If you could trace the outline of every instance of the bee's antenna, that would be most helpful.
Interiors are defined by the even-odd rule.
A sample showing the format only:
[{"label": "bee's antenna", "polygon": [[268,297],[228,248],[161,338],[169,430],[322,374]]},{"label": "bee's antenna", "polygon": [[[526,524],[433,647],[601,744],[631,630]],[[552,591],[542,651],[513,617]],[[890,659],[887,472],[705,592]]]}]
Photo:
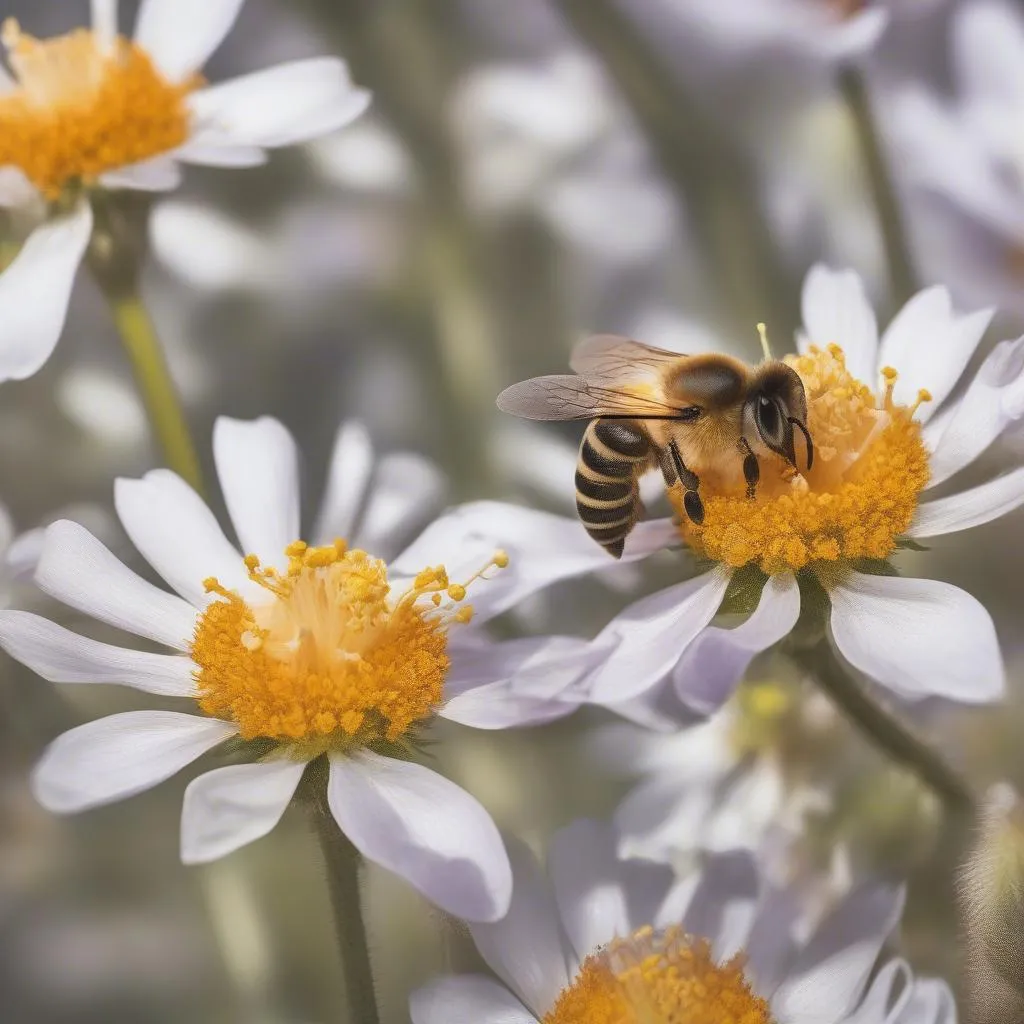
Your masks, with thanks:
[{"label": "bee's antenna", "polygon": [[759,322],[756,326],[763,351],[765,359],[769,361],[773,359],[765,323]]}]

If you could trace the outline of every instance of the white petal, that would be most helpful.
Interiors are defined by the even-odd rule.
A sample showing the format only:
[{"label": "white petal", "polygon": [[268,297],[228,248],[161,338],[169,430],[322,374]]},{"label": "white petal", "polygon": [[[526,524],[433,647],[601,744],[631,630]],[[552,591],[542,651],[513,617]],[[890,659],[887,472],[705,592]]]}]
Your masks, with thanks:
[{"label": "white petal", "polygon": [[703,830],[710,819],[717,791],[702,780],[695,785],[682,772],[657,775],[639,784],[619,804],[613,819],[620,837],[619,851],[622,856],[639,858],[668,863],[678,852],[689,853],[702,847]]},{"label": "white petal", "polygon": [[[477,622],[483,622],[554,582],[618,564],[598,545],[589,538],[578,520],[500,502],[482,501],[459,506],[432,523],[394,562],[395,575],[413,577],[428,565],[445,564],[452,580],[464,580],[488,563],[497,549],[505,549],[510,557],[509,567],[499,571],[491,570],[486,581],[475,584],[470,592]],[[678,544],[678,532],[665,527],[663,520],[640,524],[632,533],[622,560],[626,562],[646,556],[672,538]]]},{"label": "white petal", "polygon": [[724,853],[709,857],[701,870],[699,882],[687,907],[683,921],[686,932],[710,939],[715,959],[726,960],[737,954],[745,945],[754,920],[760,889],[760,882],[756,865],[751,855],[744,851]]},{"label": "white petal", "polygon": [[336,436],[329,466],[325,490],[313,535],[318,543],[327,543],[336,538],[353,540],[358,516],[364,502],[366,491],[374,466],[374,451],[369,433],[362,423],[351,421],[342,424]]},{"label": "white petal", "polygon": [[328,789],[329,805],[341,829],[364,856],[398,874],[444,910],[468,921],[493,921],[506,914],[511,894],[512,878],[508,858],[496,826],[482,806],[464,790],[442,776],[422,766],[364,751],[350,757],[332,756]]},{"label": "white petal", "polygon": [[1024,503],[1024,468],[1020,468],[972,489],[921,504],[916,513],[908,535],[915,538],[927,538],[955,532],[983,524],[1008,514]]},{"label": "white petal", "polygon": [[45,528],[41,527],[26,531],[9,540],[9,544],[0,545],[0,550],[3,550],[3,562],[9,569],[13,576],[17,578],[30,576],[35,570],[43,551],[45,532]]},{"label": "white petal", "polygon": [[218,476],[230,517],[243,552],[256,554],[265,565],[283,565],[285,548],[300,537],[299,475],[297,447],[291,433],[278,421],[267,416],[248,422],[219,416],[213,431],[213,447]]},{"label": "white petal", "polygon": [[244,0],[143,0],[139,10],[134,37],[136,43],[149,54],[157,68],[172,82],[183,81],[199,70],[219,46],[233,26]]},{"label": "white petal", "polygon": [[173,712],[145,710],[118,714],[82,725],[61,735],[49,745],[33,773],[32,786],[37,799],[49,810],[59,813],[75,812],[121,799],[152,788],[237,732],[236,726],[217,720]]},{"label": "white petal", "polygon": [[342,127],[363,113],[369,103],[369,94],[352,86],[345,63],[334,58],[323,57],[295,61],[243,76],[193,93],[188,99],[195,127],[194,136],[197,142],[222,146],[238,145],[273,148],[307,140]]},{"label": "white petal", "polygon": [[[864,997],[855,1011],[844,1019],[844,1024],[893,1024],[900,1019],[901,1011],[906,1007],[911,995],[912,979],[908,965],[899,959],[890,961],[879,970]],[[915,1024],[929,1024],[925,1018],[915,1022]]]},{"label": "white petal", "polygon": [[169,154],[176,160],[192,165],[231,168],[249,168],[264,165],[268,159],[267,152],[256,146],[222,145],[196,140],[189,140]]},{"label": "white petal", "polygon": [[125,685],[147,692],[171,696],[195,696],[194,665],[189,658],[178,655],[163,655],[120,648],[80,636],[40,616],[20,611],[0,611],[0,645],[12,656],[49,681],[64,683],[111,683]]},{"label": "white petal", "polygon": [[923,434],[926,445],[932,453],[929,463],[930,477],[929,486],[937,485],[972,462],[1010,425],[1024,417],[1024,337],[1013,341],[1003,341],[991,352],[961,398],[948,411],[944,411],[925,424]]},{"label": "white petal", "polygon": [[115,483],[115,507],[125,529],[135,546],[151,565],[174,589],[199,609],[210,600],[202,583],[209,577],[216,577],[223,586],[244,594],[252,588],[242,558],[225,537],[212,513],[195,491],[176,474],[167,470],[155,470],[138,480],[118,479]]},{"label": "white petal", "polygon": [[506,989],[491,979],[477,975],[460,975],[440,978],[413,992],[410,998],[410,1015],[412,1024],[538,1024],[537,1019]]},{"label": "white petal", "polygon": [[[957,1008],[955,999],[949,987],[944,981],[937,979],[923,979],[914,982],[905,1004],[901,1007],[900,1012],[894,1015],[891,1021],[886,1020],[884,1024],[957,1024]],[[863,1024],[869,1024],[866,1018]]]},{"label": "white petal", "polygon": [[0,381],[30,377],[40,369],[50,356],[63,330],[75,277],[91,235],[93,222],[91,206],[83,199],[69,215],[46,222],[32,233],[10,265],[0,275],[0,323],[4,324],[0,344]]},{"label": "white petal", "polygon": [[704,575],[658,592],[630,605],[607,625],[594,641],[598,647],[614,641],[615,647],[588,682],[588,697],[594,703],[615,703],[637,696],[649,689],[671,672],[690,643],[708,624],[717,612],[729,583],[730,574],[720,568]]},{"label": "white petal", "polygon": [[754,991],[767,998],[773,994],[785,978],[787,967],[794,962],[799,947],[798,936],[805,937],[807,916],[806,893],[800,885],[785,885],[781,888],[768,888],[759,904],[747,940],[746,950],[747,958],[745,973]]},{"label": "white petal", "polygon": [[115,43],[118,32],[118,0],[91,0],[91,26],[99,48],[104,52],[109,52]]},{"label": "white petal", "polygon": [[83,527],[65,520],[53,523],[46,530],[43,549],[35,575],[36,584],[46,593],[67,605],[99,620],[182,651],[188,650],[195,629],[196,617],[195,608],[179,597],[162,590],[133,572]]},{"label": "white petal", "polygon": [[771,999],[773,1015],[787,1024],[833,1024],[853,1009],[863,990],[880,950],[898,922],[903,904],[902,890],[884,885],[865,885],[851,893],[830,917],[826,919],[802,950],[786,979]]},{"label": "white petal", "polygon": [[[935,286],[919,293],[909,300],[893,320],[882,339],[878,365],[894,367],[899,373],[894,390],[894,400],[901,404],[912,404],[921,388],[929,390],[933,400],[922,405],[917,414],[918,421],[925,422],[950,394],[977,348],[994,312],[991,308],[963,317],[955,315],[947,288]],[[876,380],[864,381],[873,387]]]},{"label": "white petal", "polygon": [[100,184],[109,189],[126,189],[145,192],[167,192],[178,188],[181,182],[181,171],[173,156],[169,154],[162,154],[151,159],[106,172],[100,176]]},{"label": "white petal", "polygon": [[446,487],[445,475],[429,460],[411,453],[394,453],[379,459],[367,496],[366,507],[354,539],[358,546],[382,558],[392,557],[398,553],[418,528],[422,528],[440,509]]},{"label": "white petal", "polygon": [[551,888],[541,868],[528,848],[517,839],[509,842],[508,852],[514,879],[512,899],[507,914],[500,920],[486,924],[470,924],[470,932],[481,955],[494,972],[539,1016],[543,1016],[552,1006],[561,990],[567,986],[576,966],[564,942]]},{"label": "white petal", "polygon": [[498,681],[469,689],[446,702],[437,713],[443,718],[473,728],[485,730],[501,730],[509,728],[546,724],[568,716],[578,709],[579,704],[567,700],[547,699],[527,696],[517,692],[509,681]]},{"label": "white petal", "polygon": [[999,699],[1005,689],[1004,668],[992,620],[982,605],[972,596],[954,586],[939,581],[870,575],[853,572],[831,591],[831,629],[837,648],[852,665],[909,700],[935,695],[964,703],[983,703]]},{"label": "white petal", "polygon": [[672,675],[675,689],[681,701],[698,713],[711,714],[726,701],[742,678],[754,657],[783,639],[795,626],[800,610],[800,593],[794,577],[789,574],[770,578],[764,586],[757,609],[741,624],[731,629],[710,626],[702,631],[687,649]]},{"label": "white petal", "polygon": [[967,95],[976,101],[987,101],[1006,108],[1018,103],[1024,104],[1024,29],[1017,11],[1005,3],[975,2],[958,9],[955,20],[955,30],[952,34],[953,51],[957,75]]},{"label": "white petal", "polygon": [[878,362],[878,335],[876,319],[860,278],[855,271],[834,271],[818,263],[808,273],[802,290],[802,315],[807,341],[820,347],[835,343],[843,349],[847,366],[852,374],[872,388],[877,384],[876,373]]},{"label": "white petal", "polygon": [[181,859],[186,864],[206,863],[223,856],[269,833],[278,822],[292,799],[306,766],[302,761],[275,760],[257,763],[231,765],[213,770],[197,777],[187,787],[184,796],[181,825]]}]

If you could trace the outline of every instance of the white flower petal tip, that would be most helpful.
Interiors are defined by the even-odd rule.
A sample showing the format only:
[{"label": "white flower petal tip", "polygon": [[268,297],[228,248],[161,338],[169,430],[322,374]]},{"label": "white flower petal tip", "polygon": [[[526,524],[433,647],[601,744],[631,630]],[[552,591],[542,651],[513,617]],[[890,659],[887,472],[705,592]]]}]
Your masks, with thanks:
[{"label": "white flower petal tip", "polygon": [[342,424],[337,433],[331,455],[324,495],[314,531],[316,543],[326,543],[335,537],[353,538],[356,534],[356,524],[373,470],[374,462],[374,450],[369,432],[362,423],[351,421]]},{"label": "white flower petal tip", "polygon": [[107,189],[124,189],[156,193],[173,191],[180,186],[182,178],[181,171],[172,155],[162,155],[154,158],[106,172],[100,176],[100,184]]},{"label": "white flower petal tip", "polygon": [[47,748],[32,775],[32,791],[43,806],[54,813],[73,813],[128,797],[151,788],[170,777],[208,751],[237,733],[236,727],[226,722],[168,711],[135,711],[115,715],[82,725],[61,735]]},{"label": "white flower petal tip", "polygon": [[827,34],[823,41],[823,56],[832,61],[854,60],[867,54],[874,49],[886,31],[891,21],[890,12],[881,8],[874,7],[861,11],[850,18],[836,30]]},{"label": "white flower petal tip", "polygon": [[74,282],[92,232],[93,218],[91,206],[84,199],[68,215],[46,222],[32,233],[13,261],[0,276],[0,321],[3,325],[3,336],[0,340],[0,381],[25,379],[36,373],[50,357],[63,331]]},{"label": "white flower petal tip", "polygon": [[410,1017],[412,1024],[538,1024],[537,1019],[506,989],[492,979],[479,975],[463,975],[439,978],[414,992],[410,998]]},{"label": "white flower petal tip", "polygon": [[268,834],[277,824],[293,797],[306,766],[304,762],[278,761],[231,765],[205,773],[192,781],[185,791],[181,825],[181,858],[184,864],[205,863],[219,858]]},{"label": "white flower petal tip", "polygon": [[833,343],[842,346],[849,371],[860,380],[873,384],[878,354],[878,332],[876,318],[859,276],[854,270],[835,271],[817,263],[808,273],[802,291],[802,315],[805,334],[802,347],[811,342],[821,348]]},{"label": "white flower petal tip", "polygon": [[328,794],[329,805],[340,828],[365,857],[398,874],[444,911],[468,921],[495,921],[506,915],[511,897],[512,875],[508,858],[498,830],[484,808],[463,789],[433,771],[416,764],[363,751],[350,757],[334,756],[331,760]]},{"label": "white flower petal tip", "polygon": [[757,609],[741,624],[729,630],[712,626],[701,632],[685,652],[673,674],[674,690],[685,705],[700,714],[712,714],[727,700],[742,678],[754,657],[776,644],[792,631],[800,614],[800,596],[795,577],[790,574],[769,578],[763,589]]},{"label": "white flower petal tip", "polygon": [[282,566],[285,547],[300,538],[299,479],[299,454],[292,434],[278,421],[267,416],[247,422],[220,416],[214,425],[213,448],[217,472],[228,511],[243,552],[256,554],[264,564]]},{"label": "white flower petal tip", "polygon": [[831,591],[831,632],[837,648],[849,663],[908,700],[936,697],[975,705],[999,700],[1005,689],[1005,671],[992,620],[982,605],[969,594],[950,584],[932,580],[868,575],[854,572]]},{"label": "white flower petal tip", "polygon": [[728,587],[730,573],[719,568],[704,575],[654,594],[629,606],[606,626],[594,641],[599,648],[614,643],[611,652],[586,684],[587,701],[610,706],[631,699],[649,690],[674,670],[684,652],[716,614]]},{"label": "white flower petal tip", "polygon": [[168,80],[176,82],[183,81],[199,70],[223,41],[234,24],[245,0],[143,0],[140,6],[134,33],[134,41],[148,53],[156,66]]},{"label": "white flower petal tip", "polygon": [[1010,513],[1024,504],[1024,468],[1020,468],[970,490],[921,504],[918,509],[908,535],[913,538],[928,538],[960,531],[990,522]]},{"label": "white flower petal tip", "polygon": [[196,696],[195,672],[196,666],[187,657],[134,651],[98,642],[78,635],[40,616],[20,611],[0,611],[0,648],[47,680],[60,683],[114,683],[165,696],[185,697]]}]

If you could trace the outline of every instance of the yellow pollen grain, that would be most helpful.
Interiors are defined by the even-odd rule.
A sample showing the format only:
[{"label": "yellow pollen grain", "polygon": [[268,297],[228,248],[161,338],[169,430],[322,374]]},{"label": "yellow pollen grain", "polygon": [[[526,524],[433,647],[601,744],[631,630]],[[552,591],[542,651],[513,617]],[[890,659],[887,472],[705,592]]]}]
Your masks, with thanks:
[{"label": "yellow pollen grain", "polygon": [[687,518],[678,488],[670,492],[686,543],[706,557],[736,568],[753,563],[769,574],[800,570],[813,563],[886,558],[896,549],[897,538],[909,528],[929,475],[928,455],[913,415],[923,397],[910,408],[890,402],[896,372],[887,367],[881,374],[887,383],[882,408],[871,390],[847,371],[842,351],[836,345],[787,359],[804,381],[808,402],[808,428],[814,441],[815,459],[812,470],[800,473],[776,460],[761,458],[761,480],[754,500],[748,500],[740,487],[728,494],[704,494],[705,521],[698,527]]},{"label": "yellow pollen grain", "polygon": [[708,941],[691,937],[676,927],[659,933],[645,927],[626,940],[618,940],[585,960],[571,985],[561,993],[552,1010],[542,1019],[542,1024],[771,1024],[772,1020],[767,1002],[754,994],[744,976],[742,956],[720,965],[713,960]]},{"label": "yellow pollen grain", "polygon": [[169,152],[186,141],[191,130],[186,98],[201,82],[196,78],[175,85],[164,80],[145,51],[120,36],[107,51],[92,32],[82,29],[45,41],[23,34],[13,18],[3,24],[2,40],[18,85],[0,95],[0,164],[17,166],[48,200],[57,200],[70,184],[93,184],[102,174]]},{"label": "yellow pollen grain", "polygon": [[282,742],[306,741],[325,749],[384,740],[394,742],[432,715],[441,702],[448,669],[447,630],[451,624],[469,621],[472,607],[443,605],[443,596],[450,587],[465,596],[465,585],[450,584],[443,566],[424,570],[404,594],[391,595],[385,563],[359,550],[349,550],[341,540],[318,549],[298,541],[287,548],[288,574],[261,567],[258,557],[249,555],[244,561],[251,579],[263,587],[267,600],[250,602],[212,578],[205,580],[206,590],[216,596],[198,621],[190,651],[195,664],[200,706],[207,714],[235,722],[243,739],[266,738]]}]

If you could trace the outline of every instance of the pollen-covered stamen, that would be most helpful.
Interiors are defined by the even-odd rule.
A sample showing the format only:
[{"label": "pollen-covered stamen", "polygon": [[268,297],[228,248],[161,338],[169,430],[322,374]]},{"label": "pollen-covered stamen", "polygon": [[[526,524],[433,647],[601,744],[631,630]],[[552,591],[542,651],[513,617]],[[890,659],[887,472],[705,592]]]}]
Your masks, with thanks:
[{"label": "pollen-covered stamen", "polygon": [[767,1002],[754,994],[744,975],[742,955],[722,964],[715,963],[708,941],[687,935],[680,927],[659,931],[646,926],[627,938],[617,939],[585,960],[571,985],[561,993],[553,1008],[543,1019],[542,1024],[731,1024],[771,1024],[772,1019]]},{"label": "pollen-covered stamen", "polygon": [[392,594],[385,563],[338,540],[329,546],[311,547],[298,540],[286,548],[286,570],[263,566],[254,554],[244,559],[250,578],[266,592],[267,601],[245,599],[213,578],[205,581],[206,590],[220,598],[211,602],[197,624],[191,652],[196,665],[200,707],[207,713],[236,722],[243,739],[268,738],[324,750],[399,739],[432,714],[441,702],[448,668],[447,631],[453,624],[469,622],[473,608],[463,603],[470,585],[492,567],[508,564],[502,552],[465,583],[451,583],[443,566],[424,569],[401,594]]},{"label": "pollen-covered stamen", "polygon": [[18,85],[0,95],[0,166],[17,166],[48,200],[57,200],[69,185],[93,183],[105,172],[137,163],[175,149],[187,140],[190,128],[186,97],[199,83],[198,79],[176,84],[165,81],[145,51],[120,36],[111,45],[84,28],[50,40],[39,40],[22,33],[15,19],[5,20],[0,35]]}]

